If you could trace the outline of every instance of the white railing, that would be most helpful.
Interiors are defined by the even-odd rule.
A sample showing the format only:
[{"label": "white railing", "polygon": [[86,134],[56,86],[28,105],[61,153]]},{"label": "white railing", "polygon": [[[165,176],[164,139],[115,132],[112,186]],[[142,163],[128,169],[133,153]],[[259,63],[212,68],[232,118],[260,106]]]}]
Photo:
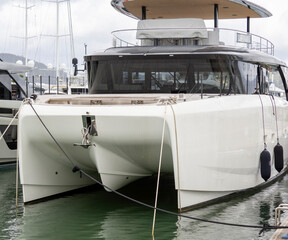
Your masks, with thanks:
[{"label": "white railing", "polygon": [[286,210],[288,210],[288,204],[280,204],[275,210],[275,226],[280,226],[281,224],[281,211]]},{"label": "white railing", "polygon": [[165,39],[153,39],[148,37],[145,39],[136,39],[137,29],[117,30],[112,32],[113,38],[113,46],[116,47],[146,46],[154,46],[158,44],[163,46],[180,45],[204,45],[213,46],[217,45],[234,46],[242,47],[250,49],[256,50],[267,53],[267,54],[274,55],[274,45],[269,40],[258,35],[253,34],[242,31],[232,29],[218,28],[205,28],[207,29],[199,28],[183,28],[179,29],[171,28],[154,29],[142,29],[139,31],[144,32],[142,31],[156,32],[160,30],[163,32],[163,30],[172,32],[183,31],[191,30],[191,32],[200,31],[206,30],[208,34],[208,38],[193,38],[181,39],[177,38],[177,35],[168,39],[171,41],[165,41]]}]

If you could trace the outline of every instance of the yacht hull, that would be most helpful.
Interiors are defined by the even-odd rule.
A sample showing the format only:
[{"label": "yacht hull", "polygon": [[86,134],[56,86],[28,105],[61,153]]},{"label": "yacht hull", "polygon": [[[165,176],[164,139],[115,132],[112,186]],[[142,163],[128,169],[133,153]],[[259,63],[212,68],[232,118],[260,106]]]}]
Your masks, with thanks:
[{"label": "yacht hull", "polygon": [[[9,148],[7,142],[6,144],[5,138],[6,136],[4,135],[0,141],[0,147],[1,151],[0,160],[0,165],[5,164],[16,163],[17,153],[17,149]],[[2,136],[2,135],[10,123],[10,122],[12,119],[12,117],[10,116],[0,117],[0,120],[1,130],[4,129],[2,133],[2,131],[0,131],[0,136]],[[10,128],[17,128],[17,122],[16,120],[12,122]],[[7,134],[9,133],[4,133]]]},{"label": "yacht hull", "polygon": [[17,153],[17,149],[13,150],[9,149],[9,148],[6,143],[4,139],[3,138],[0,142],[1,156],[0,161],[0,165],[4,164],[15,163],[16,163]]},{"label": "yacht hull", "polygon": [[[162,161],[160,172],[174,174],[175,188],[178,192],[178,208],[182,209],[263,184],[263,180],[260,171],[260,155],[264,148],[264,138],[272,158],[271,167],[271,178],[280,175],[274,168],[273,148],[277,143],[277,131],[273,107],[269,96],[261,96],[263,111],[259,95],[236,95],[231,96],[182,101],[175,103],[148,104],[82,105],[65,104],[61,105],[33,103],[33,107],[45,125],[69,158],[64,155],[42,124],[29,104],[24,105],[20,112],[19,123],[19,146],[20,176],[23,189],[24,202],[34,201],[38,199],[92,184],[94,182],[85,176],[80,177],[78,172],[73,174],[72,170],[75,165],[102,181],[108,191],[116,190],[138,179],[158,173],[162,137],[164,135]],[[288,134],[287,104],[285,100],[276,99],[278,123],[279,140],[284,149],[284,168],[287,162]],[[84,119],[95,117],[95,129],[97,134],[89,135],[89,146],[84,144],[82,132]],[[90,97],[100,99],[101,95]],[[165,126],[163,135],[163,125],[165,120]]]},{"label": "yacht hull", "polygon": [[[22,102],[17,100],[10,100],[0,99],[0,112],[1,110],[0,117],[0,136],[2,136],[0,140],[0,147],[1,151],[0,158],[0,165],[5,164],[16,163],[17,155],[17,126],[18,122],[17,118],[13,119],[15,115],[16,111],[18,111],[20,107]],[[11,80],[9,77],[9,81],[11,82]],[[10,111],[12,113],[7,113]],[[0,83],[1,85],[1,80]]]}]

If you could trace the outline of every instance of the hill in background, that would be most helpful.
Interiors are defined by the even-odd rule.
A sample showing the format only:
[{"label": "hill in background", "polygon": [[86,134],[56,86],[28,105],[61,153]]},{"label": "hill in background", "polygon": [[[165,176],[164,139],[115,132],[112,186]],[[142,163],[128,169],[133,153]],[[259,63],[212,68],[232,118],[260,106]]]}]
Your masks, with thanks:
[{"label": "hill in background", "polygon": [[[50,78],[51,84],[56,84],[56,73],[55,69],[49,69],[48,70],[47,65],[44,64],[39,62],[35,62],[35,67],[29,72],[28,77],[28,81],[31,82],[32,82],[32,76],[34,76],[34,79],[35,83],[40,82],[40,76],[42,76],[42,82],[44,83],[48,83],[48,79],[50,75]],[[15,63],[20,60],[24,63],[25,62],[25,58],[22,56],[18,56],[13,54],[7,53],[0,53],[0,59],[2,59],[2,61],[7,62]],[[67,72],[66,74],[63,70],[59,70],[59,74],[61,79],[65,79],[67,76]]]},{"label": "hill in background", "polygon": [[[25,62],[25,58],[21,56],[13,55],[15,54],[5,53],[0,53],[0,58],[4,61],[8,62],[15,63],[19,60],[20,60],[24,63]],[[47,66],[44,64],[39,62],[35,62],[35,67],[39,69],[47,69]]]}]

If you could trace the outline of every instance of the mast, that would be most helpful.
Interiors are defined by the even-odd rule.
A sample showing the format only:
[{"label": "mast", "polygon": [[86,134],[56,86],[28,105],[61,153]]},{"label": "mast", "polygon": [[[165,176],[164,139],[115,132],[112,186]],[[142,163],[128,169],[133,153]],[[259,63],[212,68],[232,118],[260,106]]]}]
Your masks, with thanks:
[{"label": "mast", "polygon": [[69,30],[70,40],[71,56],[72,59],[75,58],[74,40],[73,31],[72,22],[71,9],[70,0],[67,1],[68,16]]},{"label": "mast", "polygon": [[28,52],[28,0],[26,0],[25,3],[25,38],[24,36],[25,42],[25,64],[27,67],[28,60],[28,56],[27,58]]},{"label": "mast", "polygon": [[24,39],[24,51],[25,65],[29,64],[28,63],[28,40],[29,38],[33,38],[36,36],[29,36],[28,33],[28,10],[34,7],[36,5],[32,5],[28,6],[28,0],[25,0],[24,3],[24,5],[20,6],[22,5],[16,6],[19,8],[24,9],[25,12],[24,17],[24,36],[11,36],[17,38]]},{"label": "mast", "polygon": [[[56,19],[57,17],[56,36],[56,78],[59,77],[59,40],[61,36],[69,36],[70,38],[70,48],[71,58],[72,60],[75,56],[74,42],[73,33],[72,21],[71,10],[70,0],[57,0],[56,4],[57,6],[57,14]],[[60,6],[59,6],[61,2],[65,2],[66,1],[67,3],[68,20],[69,28],[69,33],[65,35],[60,35],[59,30],[60,17],[59,10]]]},{"label": "mast", "polygon": [[56,52],[56,80],[59,76],[59,65],[58,60],[59,62],[59,55],[58,57],[59,51],[59,0],[57,0],[56,3],[56,37],[55,35],[56,39],[56,50],[55,48]]},{"label": "mast", "polygon": [[[73,59],[75,56],[74,44],[73,31],[72,24],[71,9],[70,0],[42,0],[42,1],[56,4],[56,34],[54,35],[45,35],[43,36],[55,37],[56,42],[55,53],[55,57],[56,57],[55,61],[56,67],[55,66],[56,72],[56,78],[59,77],[59,41],[61,37],[65,37],[69,36],[70,38],[70,44],[71,58]],[[67,34],[60,34],[60,27],[59,29],[60,23],[60,4],[64,3],[65,1],[67,4],[68,19],[69,29],[69,33]]]}]

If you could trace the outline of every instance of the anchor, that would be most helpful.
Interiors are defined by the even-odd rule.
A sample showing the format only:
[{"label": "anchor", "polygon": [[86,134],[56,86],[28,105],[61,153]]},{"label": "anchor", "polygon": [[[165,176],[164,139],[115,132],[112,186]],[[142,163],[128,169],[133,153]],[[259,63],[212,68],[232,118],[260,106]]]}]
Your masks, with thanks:
[{"label": "anchor", "polygon": [[82,116],[83,126],[83,127],[81,130],[83,137],[82,142],[80,143],[74,143],[73,146],[79,146],[84,148],[87,149],[91,146],[96,146],[96,144],[95,143],[91,143],[91,137],[94,136],[98,136],[98,132],[96,128],[96,123],[95,116],[85,115],[87,116]]}]

